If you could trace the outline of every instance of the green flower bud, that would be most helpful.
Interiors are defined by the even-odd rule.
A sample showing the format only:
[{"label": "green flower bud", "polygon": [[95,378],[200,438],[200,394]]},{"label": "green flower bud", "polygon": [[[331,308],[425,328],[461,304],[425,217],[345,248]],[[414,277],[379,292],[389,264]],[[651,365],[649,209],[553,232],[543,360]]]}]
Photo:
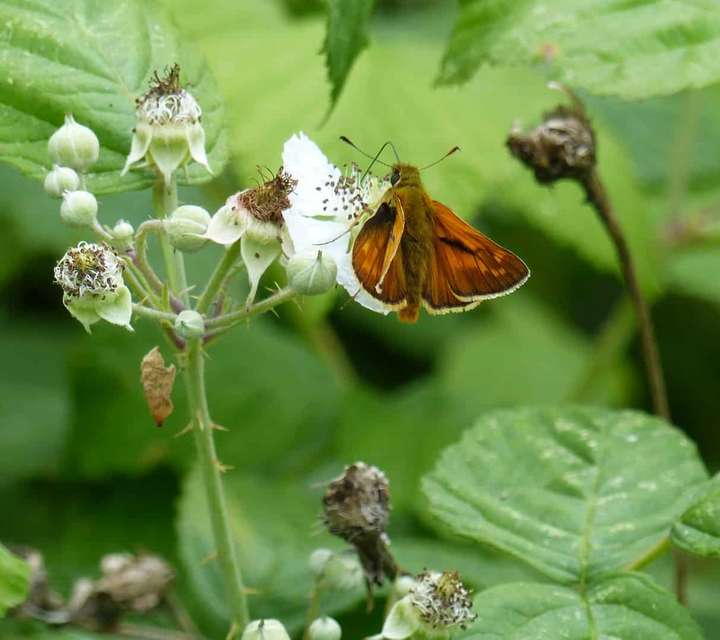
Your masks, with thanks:
[{"label": "green flower bud", "polygon": [[321,577],[328,562],[335,553],[329,549],[324,548],[320,548],[313,551],[310,555],[308,563],[311,571],[315,577]]},{"label": "green flower bud", "polygon": [[115,224],[111,232],[113,240],[113,245],[125,249],[130,247],[134,237],[134,228],[130,223],[120,218]]},{"label": "green flower bud", "polygon": [[65,123],[51,137],[48,143],[48,152],[54,164],[72,168],[80,172],[85,172],[90,166],[96,162],[99,156],[99,142],[97,137],[91,129],[76,122],[71,114],[65,116]]},{"label": "green flower bud", "polygon": [[307,636],[309,640],[340,640],[342,634],[341,627],[335,619],[325,616],[314,620],[309,627]]},{"label": "green flower bud", "polygon": [[178,314],[175,320],[174,327],[177,333],[182,337],[187,339],[198,338],[203,336],[205,332],[205,326],[203,317],[197,312],[193,310],[184,310]]},{"label": "green flower bud", "polygon": [[304,295],[317,295],[325,292],[334,286],[337,274],[337,267],[333,258],[319,250],[317,251],[312,250],[294,254],[289,260],[287,266],[288,281],[292,288]]},{"label": "green flower bud", "polygon": [[85,191],[69,191],[64,193],[63,197],[63,201],[60,208],[60,214],[62,221],[71,226],[93,226],[97,219],[98,204],[96,199],[92,193]]},{"label": "green flower bud", "polygon": [[319,585],[328,590],[347,591],[362,587],[364,583],[364,576],[362,568],[356,554],[352,553],[337,553],[327,549],[317,549],[310,555],[309,562],[310,569]]},{"label": "green flower bud", "polygon": [[210,214],[204,209],[198,206],[190,205],[183,205],[175,210],[164,222],[168,238],[173,247],[184,252],[194,252],[203,247],[207,241],[205,234],[211,219]]},{"label": "green flower bud", "polygon": [[51,197],[61,198],[66,191],[76,191],[80,185],[79,175],[72,169],[68,167],[55,166],[47,175],[44,182],[44,189]]},{"label": "green flower bud", "polygon": [[290,637],[282,623],[274,619],[262,619],[260,620],[255,620],[249,623],[243,632],[241,640],[290,640]]}]

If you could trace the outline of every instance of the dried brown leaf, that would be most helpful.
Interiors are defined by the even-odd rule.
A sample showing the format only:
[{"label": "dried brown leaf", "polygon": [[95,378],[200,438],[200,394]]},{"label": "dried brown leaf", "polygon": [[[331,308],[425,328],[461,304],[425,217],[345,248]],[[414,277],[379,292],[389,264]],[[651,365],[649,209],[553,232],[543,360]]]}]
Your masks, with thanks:
[{"label": "dried brown leaf", "polygon": [[158,426],[161,426],[173,411],[174,407],[171,397],[176,373],[175,365],[167,366],[158,347],[154,347],[143,358],[141,364],[141,381],[150,413]]}]

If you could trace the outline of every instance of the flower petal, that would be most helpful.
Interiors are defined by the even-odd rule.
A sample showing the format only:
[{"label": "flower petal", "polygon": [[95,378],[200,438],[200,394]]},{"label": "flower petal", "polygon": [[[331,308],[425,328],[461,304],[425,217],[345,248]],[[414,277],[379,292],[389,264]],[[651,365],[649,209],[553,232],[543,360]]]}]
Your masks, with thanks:
[{"label": "flower petal", "polygon": [[67,296],[63,296],[63,304],[72,316],[82,324],[87,333],[91,333],[90,326],[101,319],[96,312],[93,303],[82,298],[78,298]]},{"label": "flower petal", "polygon": [[131,143],[131,148],[126,160],[123,170],[121,171],[121,175],[125,175],[132,164],[137,162],[145,157],[152,140],[152,128],[149,124],[139,121],[136,126],[133,135]]},{"label": "flower petal", "polygon": [[247,229],[248,217],[250,215],[247,211],[232,207],[226,204],[217,211],[213,216],[208,226],[205,237],[218,244],[229,246],[241,238]]},{"label": "flower petal", "polygon": [[277,240],[264,243],[258,242],[252,239],[247,236],[243,236],[241,243],[241,254],[246,267],[251,288],[247,301],[248,306],[254,301],[257,290],[261,277],[267,269],[279,256],[281,252],[281,244]]},{"label": "flower petal", "polygon": [[409,597],[406,596],[394,604],[384,623],[382,631],[382,637],[388,640],[404,640],[410,637],[419,629],[421,622],[418,614],[413,607]]},{"label": "flower petal", "polygon": [[132,304],[131,293],[127,287],[124,285],[117,289],[115,296],[108,296],[103,300],[97,300],[95,304],[95,311],[99,317],[112,324],[124,327],[133,332],[130,322],[132,315]]},{"label": "flower petal", "polygon": [[212,176],[212,171],[210,168],[205,148],[205,131],[201,124],[198,122],[187,127],[187,140],[191,157],[196,162],[203,166]]}]

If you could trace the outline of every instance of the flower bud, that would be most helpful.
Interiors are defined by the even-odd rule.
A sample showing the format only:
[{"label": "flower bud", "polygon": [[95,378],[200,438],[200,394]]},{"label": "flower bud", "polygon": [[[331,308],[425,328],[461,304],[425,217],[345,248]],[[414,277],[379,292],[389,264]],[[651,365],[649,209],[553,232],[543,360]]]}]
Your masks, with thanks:
[{"label": "flower bud", "polygon": [[111,232],[113,240],[113,244],[122,248],[128,248],[132,243],[134,236],[134,228],[130,223],[120,218],[115,224]]},{"label": "flower bud", "polygon": [[246,627],[242,635],[241,640],[290,640],[290,637],[282,623],[274,619],[263,619],[250,622]]},{"label": "flower bud", "polygon": [[203,208],[193,205],[184,205],[177,208],[164,222],[166,232],[171,245],[182,252],[194,252],[203,247],[207,241],[205,234],[211,219],[210,214]]},{"label": "flower bud", "polygon": [[179,313],[175,320],[174,327],[177,334],[184,338],[189,339],[202,337],[205,332],[205,327],[204,320],[201,314],[193,310],[184,310]]},{"label": "flower bud", "polygon": [[299,293],[305,295],[317,295],[328,291],[335,283],[337,272],[337,266],[332,257],[319,250],[317,251],[310,251],[294,254],[289,260],[287,266],[287,273],[290,286]]},{"label": "flower bud", "polygon": [[335,619],[326,616],[316,619],[309,625],[307,636],[308,640],[340,640],[342,633],[341,627]]},{"label": "flower bud", "polygon": [[60,208],[60,214],[62,221],[71,226],[93,226],[97,219],[98,202],[92,193],[85,191],[69,191],[64,193],[63,197],[63,201]]},{"label": "flower bud", "polygon": [[52,171],[48,173],[44,181],[44,189],[51,197],[61,198],[66,191],[74,191],[78,189],[80,185],[79,175],[70,167],[54,166]]},{"label": "flower bud", "polygon": [[311,571],[316,578],[322,575],[328,562],[335,553],[329,549],[324,548],[320,548],[313,551],[310,556],[308,562]]},{"label": "flower bud", "polygon": [[336,591],[349,591],[363,586],[364,582],[363,570],[356,556],[347,552],[334,552],[328,549],[317,549],[310,555],[309,566],[318,584],[324,589]]},{"label": "flower bud", "polygon": [[76,122],[71,114],[65,116],[65,123],[51,137],[48,143],[48,152],[54,164],[72,168],[80,172],[85,172],[90,166],[96,162],[99,156],[99,142],[97,137],[91,129]]}]

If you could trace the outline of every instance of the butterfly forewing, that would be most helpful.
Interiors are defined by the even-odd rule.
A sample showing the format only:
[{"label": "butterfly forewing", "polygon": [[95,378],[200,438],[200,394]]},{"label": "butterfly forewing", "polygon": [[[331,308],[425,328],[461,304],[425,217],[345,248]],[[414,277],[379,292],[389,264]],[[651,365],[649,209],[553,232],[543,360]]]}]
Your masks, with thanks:
[{"label": "butterfly forewing", "polygon": [[436,201],[431,201],[434,232],[432,248],[423,296],[425,307],[432,313],[444,313],[452,311],[463,311],[476,306],[483,300],[508,294],[523,284],[529,276],[529,270],[523,261],[512,253],[494,242],[462,220],[447,207]]},{"label": "butterfly forewing", "polygon": [[407,291],[402,252],[400,244],[405,222],[401,206],[384,202],[375,214],[365,222],[353,244],[352,257],[353,269],[363,289],[371,295],[394,309],[398,309],[406,304]]}]

